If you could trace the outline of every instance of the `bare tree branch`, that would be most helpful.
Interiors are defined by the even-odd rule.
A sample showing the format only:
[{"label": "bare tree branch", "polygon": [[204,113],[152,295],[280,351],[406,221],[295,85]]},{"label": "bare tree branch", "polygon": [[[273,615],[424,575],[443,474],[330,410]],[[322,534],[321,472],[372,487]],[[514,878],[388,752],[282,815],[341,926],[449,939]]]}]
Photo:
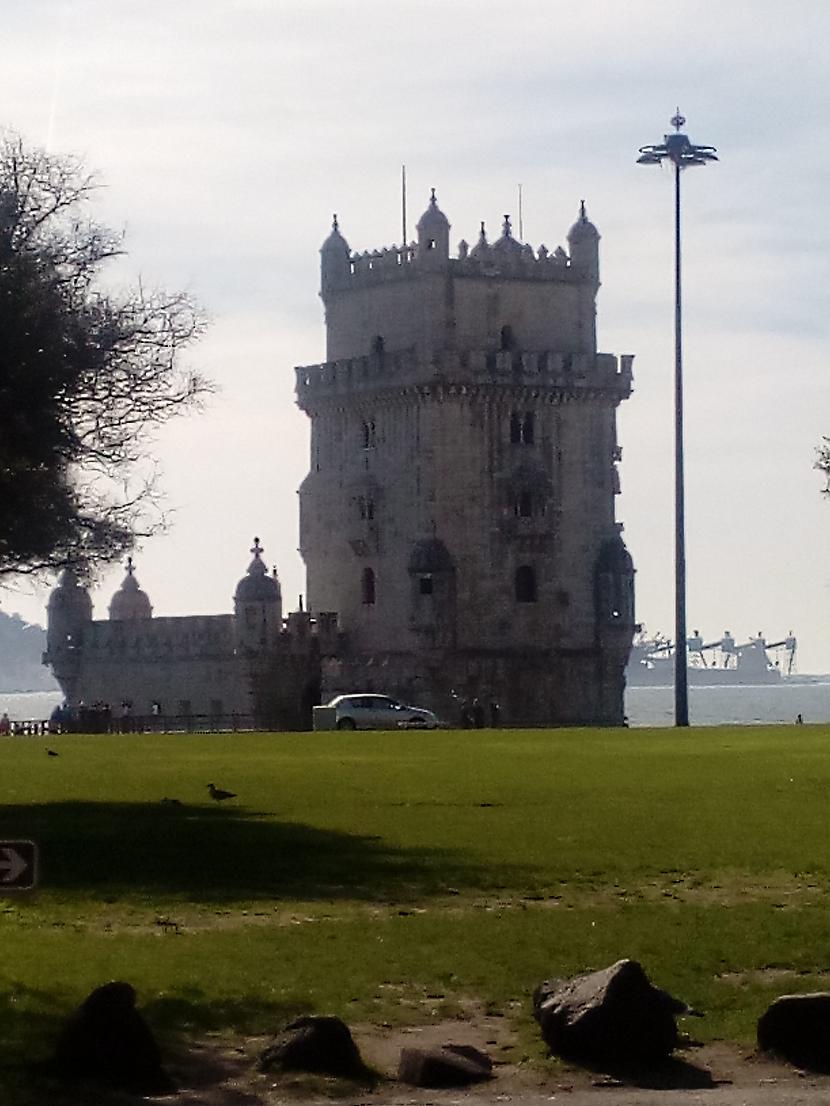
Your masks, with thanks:
[{"label": "bare tree branch", "polygon": [[61,158],[27,147],[18,135],[0,136],[0,575],[37,573],[70,564],[79,569],[120,557],[138,539],[156,532],[165,525],[156,474],[136,484],[135,470],[152,466],[152,439],[158,428],[176,416],[199,408],[213,388],[201,375],[180,366],[181,353],[204,332],[205,318],[187,293],[145,292],[141,285],[118,295],[103,290],[98,283],[103,265],[123,253],[123,236],[89,219],[84,210],[98,186],[76,158]]}]

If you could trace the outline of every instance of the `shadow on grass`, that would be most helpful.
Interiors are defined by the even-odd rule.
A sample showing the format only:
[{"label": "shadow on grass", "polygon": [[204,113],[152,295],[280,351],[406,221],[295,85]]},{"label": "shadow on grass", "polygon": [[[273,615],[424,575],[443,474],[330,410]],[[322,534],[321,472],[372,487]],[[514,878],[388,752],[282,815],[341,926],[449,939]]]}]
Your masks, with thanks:
[{"label": "shadow on grass", "polygon": [[3,807],[0,811],[0,837],[34,839],[41,849],[41,888],[53,892],[92,896],[99,899],[140,894],[158,894],[196,903],[266,898],[270,899],[400,901],[466,888],[487,889],[522,879],[522,867],[492,869],[471,863],[454,850],[392,846],[381,839],[286,822],[240,808],[70,801]]},{"label": "shadow on grass", "polygon": [[[63,1024],[75,1005],[67,996],[17,985],[12,993],[0,993],[0,1102],[24,1106],[41,1106],[48,1101],[58,1106],[97,1106],[103,1104],[145,1102],[139,1094],[119,1093],[92,1084],[66,1085],[55,1076],[50,1062]],[[287,1022],[307,1010],[296,1003],[257,1000],[253,998],[218,1000],[193,987],[177,994],[159,998],[138,1007],[161,1045],[164,1066],[178,1082],[203,1089],[224,1080],[235,1068],[244,1069],[251,1063],[246,1057],[227,1058],[218,1045],[211,1049],[193,1044],[193,1037],[229,1029],[234,1033],[276,1034]],[[238,1102],[260,1101],[240,1095]]]}]

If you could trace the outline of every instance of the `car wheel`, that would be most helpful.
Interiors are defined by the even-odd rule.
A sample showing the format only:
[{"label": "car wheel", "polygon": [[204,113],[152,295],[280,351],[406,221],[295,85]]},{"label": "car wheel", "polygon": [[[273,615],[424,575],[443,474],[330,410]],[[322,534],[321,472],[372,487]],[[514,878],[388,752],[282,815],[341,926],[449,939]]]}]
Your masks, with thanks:
[{"label": "car wheel", "polygon": [[356,725],[353,719],[348,717],[346,717],[339,720],[337,724],[337,730],[356,730]]}]

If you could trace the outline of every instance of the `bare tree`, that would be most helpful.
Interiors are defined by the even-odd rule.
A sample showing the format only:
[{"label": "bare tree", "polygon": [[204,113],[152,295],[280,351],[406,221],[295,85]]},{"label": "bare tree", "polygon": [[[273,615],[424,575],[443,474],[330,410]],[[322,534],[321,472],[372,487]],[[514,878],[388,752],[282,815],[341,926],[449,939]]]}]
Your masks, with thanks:
[{"label": "bare tree", "polygon": [[152,452],[153,433],[171,418],[194,409],[213,388],[204,378],[181,367],[181,351],[204,330],[204,319],[195,303],[185,293],[146,292],[141,285],[117,294],[100,286],[104,265],[123,253],[122,236],[85,216],[98,184],[75,157],[58,157],[28,146],[12,133],[0,139],[0,576],[71,566],[84,572],[92,563],[116,560],[137,541],[164,526]]}]

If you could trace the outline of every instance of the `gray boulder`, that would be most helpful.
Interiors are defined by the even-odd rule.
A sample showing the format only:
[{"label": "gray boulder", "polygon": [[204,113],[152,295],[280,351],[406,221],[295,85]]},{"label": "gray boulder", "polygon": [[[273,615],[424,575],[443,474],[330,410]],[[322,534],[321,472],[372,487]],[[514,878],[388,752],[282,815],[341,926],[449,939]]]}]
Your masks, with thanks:
[{"label": "gray boulder", "polygon": [[333,1016],[308,1015],[299,1017],[290,1023],[261,1054],[259,1064],[261,1070],[266,1071],[277,1069],[309,1072],[355,1079],[364,1078],[370,1074],[363,1061],[349,1029],[341,1019]]},{"label": "gray boulder", "polygon": [[440,1047],[426,1048],[411,1047],[402,1049],[398,1069],[398,1080],[409,1085],[430,1088],[449,1088],[463,1086],[492,1078],[492,1061],[486,1053],[469,1045],[448,1044]]},{"label": "gray boulder", "polygon": [[136,992],[129,983],[114,981],[95,989],[67,1020],[59,1037],[52,1068],[58,1077],[70,1081],[86,1079],[121,1089],[147,1094],[164,1094],[176,1089],[162,1067],[159,1049],[149,1027],[135,1006]]},{"label": "gray boulder", "polygon": [[565,980],[545,981],[534,992],[534,1012],[544,1039],[553,1054],[589,1062],[637,1065],[662,1059],[670,1055],[677,1045],[679,1037],[675,1017],[680,1014],[693,1013],[688,1006],[652,984],[638,961],[623,959],[604,969]]},{"label": "gray boulder", "polygon": [[759,1050],[774,1052],[799,1067],[822,1072],[830,1071],[830,992],[815,992],[807,994],[779,996],[769,1007],[757,1022],[757,1037]]}]

